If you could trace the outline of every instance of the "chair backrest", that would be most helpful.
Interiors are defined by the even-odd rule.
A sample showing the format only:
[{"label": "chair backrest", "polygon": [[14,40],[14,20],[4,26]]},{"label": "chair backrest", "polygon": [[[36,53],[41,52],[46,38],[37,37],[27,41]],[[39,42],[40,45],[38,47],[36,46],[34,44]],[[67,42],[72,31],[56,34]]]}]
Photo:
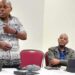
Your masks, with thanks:
[{"label": "chair backrest", "polygon": [[46,66],[49,66],[48,54],[48,52],[46,52],[45,55],[45,62]]},{"label": "chair backrest", "polygon": [[21,62],[20,67],[23,68],[21,67],[26,67],[28,65],[36,65],[41,67],[42,62],[44,55],[44,53],[43,52],[39,50],[29,49],[24,49],[26,50],[22,50],[20,53]]}]

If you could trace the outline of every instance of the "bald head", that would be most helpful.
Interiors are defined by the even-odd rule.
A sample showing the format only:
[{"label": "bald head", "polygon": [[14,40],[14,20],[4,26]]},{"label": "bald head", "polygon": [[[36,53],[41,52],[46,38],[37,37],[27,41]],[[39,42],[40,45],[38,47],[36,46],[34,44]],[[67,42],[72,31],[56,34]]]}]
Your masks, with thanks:
[{"label": "bald head", "polygon": [[68,43],[68,35],[65,33],[63,33],[59,36],[58,41],[59,45],[64,46]]},{"label": "bald head", "polygon": [[66,37],[64,38],[68,39],[68,35],[66,33],[62,33],[59,37],[59,38],[62,37]]},{"label": "bald head", "polygon": [[11,5],[11,2],[8,0],[0,0],[0,2],[1,2],[5,4],[11,6],[9,7],[13,7]]}]

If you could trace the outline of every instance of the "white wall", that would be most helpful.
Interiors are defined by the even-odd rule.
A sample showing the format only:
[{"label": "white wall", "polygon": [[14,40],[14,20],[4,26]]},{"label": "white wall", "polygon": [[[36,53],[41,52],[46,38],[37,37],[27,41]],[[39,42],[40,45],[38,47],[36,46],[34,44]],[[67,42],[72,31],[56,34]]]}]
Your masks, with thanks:
[{"label": "white wall", "polygon": [[70,47],[74,49],[75,49],[75,0],[45,0],[44,15],[44,26],[43,35],[44,33],[43,40],[43,47],[45,51],[46,49],[46,52],[49,47],[58,45],[57,40],[58,36],[62,33],[67,33],[69,37],[69,40],[68,47]]},{"label": "white wall", "polygon": [[[75,49],[75,36],[74,38],[75,34],[75,0],[45,0],[45,3],[44,0],[11,0],[13,8],[12,14],[17,17],[18,17],[21,22],[24,26],[25,30],[26,30],[28,35],[28,39],[25,41],[21,41],[20,44],[20,49],[32,48],[33,49],[41,49],[39,50],[47,51],[47,50],[49,47],[58,45],[57,40],[57,39],[60,34],[65,32],[66,33],[69,35],[69,42],[68,47],[70,47],[74,49]],[[44,8],[44,12],[43,10]]]},{"label": "white wall", "polygon": [[43,11],[44,5],[43,7],[44,3],[44,0],[11,0],[13,8],[12,14],[17,17],[18,17],[20,21],[24,26],[25,29],[28,35],[28,39],[25,41],[20,41],[20,50],[23,49],[30,49],[28,48],[35,49],[40,49],[41,51],[42,47],[42,43],[43,39],[42,40],[43,36]]}]

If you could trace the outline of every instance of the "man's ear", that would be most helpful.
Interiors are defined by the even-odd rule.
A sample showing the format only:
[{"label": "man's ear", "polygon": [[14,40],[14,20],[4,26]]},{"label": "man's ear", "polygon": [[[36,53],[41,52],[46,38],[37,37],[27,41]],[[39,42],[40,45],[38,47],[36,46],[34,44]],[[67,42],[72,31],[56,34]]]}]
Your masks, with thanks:
[{"label": "man's ear", "polygon": [[59,39],[58,37],[58,41],[59,43]]},{"label": "man's ear", "polygon": [[12,7],[10,7],[10,13],[12,11]]},{"label": "man's ear", "polygon": [[12,11],[12,7],[11,6],[10,11]]},{"label": "man's ear", "polygon": [[68,44],[69,40],[68,42],[68,39],[66,44]]}]

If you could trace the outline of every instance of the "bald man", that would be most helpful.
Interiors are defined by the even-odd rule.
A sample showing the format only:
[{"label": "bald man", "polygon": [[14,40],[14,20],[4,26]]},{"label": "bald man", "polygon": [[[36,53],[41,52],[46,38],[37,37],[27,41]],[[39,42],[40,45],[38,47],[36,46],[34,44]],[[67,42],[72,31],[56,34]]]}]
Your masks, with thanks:
[{"label": "bald man", "polygon": [[48,51],[49,65],[50,66],[67,66],[67,63],[68,59],[73,58],[75,58],[75,51],[71,49],[66,47],[67,44],[69,40],[68,39],[68,35],[64,33],[63,33],[59,36],[58,41],[58,46],[49,48]]}]

